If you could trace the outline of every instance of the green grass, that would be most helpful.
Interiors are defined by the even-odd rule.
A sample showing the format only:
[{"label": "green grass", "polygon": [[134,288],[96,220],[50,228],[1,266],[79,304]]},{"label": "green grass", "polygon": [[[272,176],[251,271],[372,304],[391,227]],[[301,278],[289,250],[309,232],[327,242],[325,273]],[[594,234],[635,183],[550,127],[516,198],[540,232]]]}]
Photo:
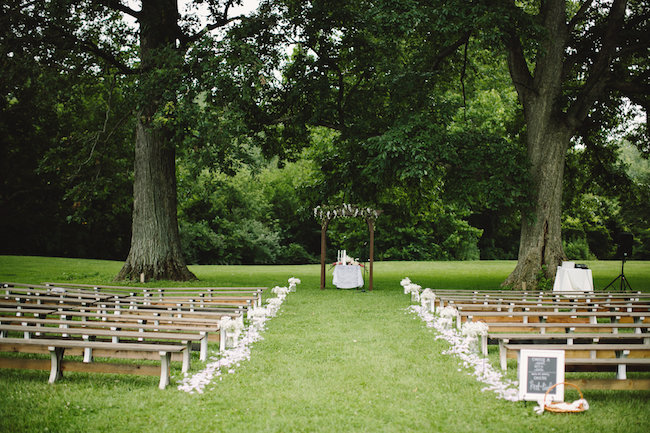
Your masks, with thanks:
[{"label": "green grass", "polygon": [[[257,432],[485,432],[558,431],[581,432],[605,431],[624,432],[645,432],[650,430],[650,392],[584,391],[592,409],[582,414],[534,414],[532,403],[513,403],[496,399],[469,375],[453,358],[440,354],[446,347],[420,320],[405,312],[410,299],[402,293],[399,281],[406,276],[426,287],[447,288],[496,288],[514,267],[514,262],[389,262],[376,264],[374,292],[340,291],[331,288],[319,290],[319,266],[194,266],[190,268],[202,280],[192,285],[217,286],[283,286],[291,275],[303,280],[296,293],[290,294],[278,317],[271,320],[262,340],[253,345],[251,360],[241,363],[233,374],[226,374],[201,394],[189,395],[171,387],[163,391],[157,389],[157,378],[147,377],[70,373],[55,385],[47,385],[48,372],[12,370],[0,370],[0,431],[115,431],[152,432],[157,431],[218,432],[230,430]],[[109,284],[122,263],[67,259],[0,256],[0,280],[23,282],[62,281]],[[650,290],[650,263],[629,262],[625,273],[635,289]],[[597,288],[605,285],[620,273],[620,262],[590,262]],[[161,281],[148,284],[162,286],[172,283]],[[194,372],[202,367],[195,362]]]}]

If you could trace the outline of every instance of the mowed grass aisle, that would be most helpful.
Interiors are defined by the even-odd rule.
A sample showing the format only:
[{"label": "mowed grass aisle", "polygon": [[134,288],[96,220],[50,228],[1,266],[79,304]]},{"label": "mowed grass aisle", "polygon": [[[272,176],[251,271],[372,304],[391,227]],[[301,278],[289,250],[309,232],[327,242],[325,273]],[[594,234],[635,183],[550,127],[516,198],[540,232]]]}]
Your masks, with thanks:
[{"label": "mowed grass aisle", "polygon": [[[266,285],[285,284],[287,277],[296,276],[303,281],[297,292],[290,294],[279,315],[269,323],[263,340],[253,344],[251,360],[243,362],[200,394],[188,395],[172,386],[163,392],[156,388],[156,378],[72,373],[53,386],[47,384],[47,372],[0,370],[0,431],[115,431],[152,432],[156,431],[218,432],[231,430],[257,432],[466,432],[575,431],[646,432],[650,430],[650,392],[590,392],[586,394],[592,408],[584,414],[534,414],[533,404],[515,403],[499,400],[464,370],[453,357],[440,354],[448,345],[435,338],[419,319],[406,312],[410,299],[400,291],[399,277],[409,274],[415,280],[427,278],[424,264],[400,264],[394,265],[380,264],[376,282],[376,290],[372,292],[318,290],[318,267],[194,267],[203,284],[222,285]],[[32,264],[29,278],[7,277],[7,258],[0,257],[0,278],[4,280],[36,281],[61,278],[64,273],[76,273],[75,280],[107,280],[119,263],[99,262],[86,269],[86,261],[58,261],[53,269]],[[201,370],[198,361],[192,371]],[[431,281],[440,279],[429,275]]]}]

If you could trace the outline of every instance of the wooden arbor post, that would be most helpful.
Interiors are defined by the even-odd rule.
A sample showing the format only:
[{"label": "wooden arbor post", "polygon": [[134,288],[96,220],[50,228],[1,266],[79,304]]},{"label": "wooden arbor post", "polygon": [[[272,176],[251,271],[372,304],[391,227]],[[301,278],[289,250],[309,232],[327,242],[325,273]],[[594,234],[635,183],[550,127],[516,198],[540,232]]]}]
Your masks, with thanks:
[{"label": "wooden arbor post", "polygon": [[374,219],[369,217],[367,220],[369,231],[369,281],[368,286],[370,292],[373,288],[373,274],[374,252]]},{"label": "wooden arbor post", "polygon": [[325,288],[326,272],[325,268],[326,254],[326,236],[327,228],[329,223],[329,219],[323,219],[321,225],[321,284],[320,286],[321,290]]},{"label": "wooden arbor post", "polygon": [[369,230],[369,238],[370,242],[369,249],[369,284],[368,282],[369,291],[372,291],[373,287],[374,244],[374,227],[376,218],[384,211],[367,208],[361,208],[357,206],[344,204],[340,207],[332,208],[326,208],[319,206],[313,210],[315,217],[320,218],[321,224],[321,290],[325,288],[326,282],[326,270],[325,266],[326,256],[326,234],[329,223],[332,218],[339,217],[365,217]]}]

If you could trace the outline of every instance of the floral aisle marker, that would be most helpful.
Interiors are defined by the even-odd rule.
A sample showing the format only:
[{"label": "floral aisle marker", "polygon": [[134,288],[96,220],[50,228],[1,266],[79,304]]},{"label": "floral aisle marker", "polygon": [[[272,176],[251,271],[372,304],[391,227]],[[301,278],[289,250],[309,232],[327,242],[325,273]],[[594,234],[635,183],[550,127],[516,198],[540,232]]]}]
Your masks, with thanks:
[{"label": "floral aisle marker", "polygon": [[423,320],[428,328],[432,328],[437,332],[436,339],[443,339],[450,344],[450,348],[442,353],[456,356],[461,360],[465,368],[469,369],[478,381],[487,385],[482,391],[494,391],[499,398],[511,401],[519,401],[517,382],[505,379],[501,373],[493,368],[488,360],[480,356],[477,349],[477,338],[486,332],[484,323],[478,322],[465,328],[464,334],[452,326],[453,320],[458,314],[457,310],[451,307],[445,307],[440,312],[440,316],[436,316],[426,307],[422,305],[410,305],[407,310],[415,314]]},{"label": "floral aisle marker", "polygon": [[431,312],[431,313],[435,313],[435,302],[436,296],[434,292],[430,288],[426,288],[420,295],[420,300],[421,306]]},{"label": "floral aisle marker", "polygon": [[235,369],[242,362],[250,359],[250,346],[255,342],[263,339],[262,333],[266,328],[266,324],[271,318],[276,316],[292,285],[295,292],[295,285],[301,284],[298,278],[289,278],[290,288],[276,286],[271,291],[278,296],[268,300],[265,307],[256,307],[250,312],[248,326],[246,327],[241,316],[236,319],[224,318],[221,323],[221,336],[220,353],[213,354],[203,370],[191,375],[186,373],[184,377],[178,383],[178,389],[192,394],[204,392],[206,386],[210,385],[217,377],[221,381],[224,370],[227,374],[235,373]]}]

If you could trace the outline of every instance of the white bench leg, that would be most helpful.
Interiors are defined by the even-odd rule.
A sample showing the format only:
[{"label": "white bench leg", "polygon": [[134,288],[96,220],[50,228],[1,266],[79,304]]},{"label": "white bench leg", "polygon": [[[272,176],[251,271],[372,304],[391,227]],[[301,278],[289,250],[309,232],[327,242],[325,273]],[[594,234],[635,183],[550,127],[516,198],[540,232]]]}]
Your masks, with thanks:
[{"label": "white bench leg", "polygon": [[53,383],[60,379],[63,375],[62,374],[62,363],[64,351],[64,348],[58,347],[48,347],[51,357],[51,369],[50,376],[48,382]]},{"label": "white bench leg", "polygon": [[488,336],[486,335],[482,335],[481,338],[481,350],[483,355],[486,356],[488,355]]},{"label": "white bench leg", "polygon": [[190,341],[186,341],[188,342],[184,342],[186,346],[186,350],[183,352],[182,363],[182,372],[185,373],[189,371],[191,358],[191,352],[192,342]]},{"label": "white bench leg", "polygon": [[626,372],[626,364],[619,364],[617,370],[617,379],[620,380],[625,380],[627,379]]},{"label": "white bench leg", "polygon": [[171,352],[165,352],[161,351],[159,353],[161,357],[161,370],[159,388],[164,390],[170,382],[170,374]]},{"label": "white bench leg", "polygon": [[202,361],[206,361],[207,359],[208,343],[208,338],[207,333],[203,332],[201,334],[203,338],[200,341],[200,360]]},{"label": "white bench leg", "polygon": [[502,370],[505,371],[507,370],[507,350],[504,345],[504,341],[500,339],[499,342],[499,351],[500,365]]}]

